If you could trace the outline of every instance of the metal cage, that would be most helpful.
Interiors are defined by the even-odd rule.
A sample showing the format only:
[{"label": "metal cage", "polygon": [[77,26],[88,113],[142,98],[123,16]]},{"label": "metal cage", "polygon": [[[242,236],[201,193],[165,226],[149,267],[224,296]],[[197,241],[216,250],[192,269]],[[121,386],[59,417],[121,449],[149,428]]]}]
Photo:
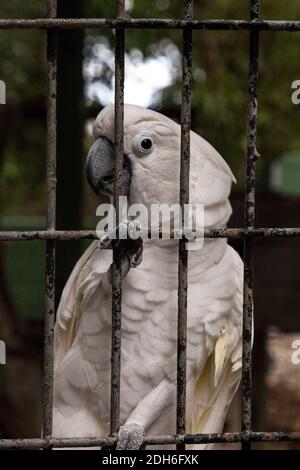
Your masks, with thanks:
[{"label": "metal cage", "polygon": [[115,29],[115,141],[116,162],[114,198],[115,207],[118,203],[118,196],[122,194],[121,177],[123,161],[124,79],[125,30],[130,28],[181,29],[183,38],[182,54],[181,158],[180,173],[180,203],[183,207],[189,200],[189,175],[192,73],[192,30],[249,30],[249,53],[247,147],[244,227],[240,228],[206,230],[204,236],[209,238],[222,237],[244,239],[244,283],[243,338],[242,407],[242,432],[188,435],[185,428],[186,376],[187,286],[188,258],[184,239],[179,240],[178,291],[177,404],[177,427],[175,435],[145,436],[144,445],[177,444],[177,448],[184,449],[185,444],[218,443],[240,442],[243,449],[250,449],[253,442],[300,441],[300,432],[253,432],[251,424],[251,353],[253,298],[253,237],[300,237],[300,228],[255,228],[255,185],[256,161],[259,156],[256,149],[257,131],[257,98],[259,41],[260,31],[300,31],[300,21],[264,21],[260,19],[260,0],[250,0],[250,20],[193,19],[193,0],[183,0],[183,20],[165,19],[130,19],[125,16],[125,0],[116,0],[117,19],[87,19],[57,18],[57,0],[48,0],[48,19],[0,19],[0,29],[44,29],[47,35],[48,88],[47,95],[47,177],[48,200],[47,207],[47,229],[43,231],[30,231],[0,232],[0,241],[45,240],[47,245],[45,287],[44,369],[43,376],[43,437],[30,439],[0,439],[0,449],[50,449],[54,447],[85,447],[114,446],[119,425],[120,396],[122,279],[120,268],[120,256],[117,246],[113,251],[112,315],[111,386],[111,432],[108,438],[52,438],[53,368],[53,340],[55,312],[55,240],[97,239],[96,233],[92,231],[56,231],[56,154],[57,132],[56,110],[57,68],[57,29],[106,28]]}]

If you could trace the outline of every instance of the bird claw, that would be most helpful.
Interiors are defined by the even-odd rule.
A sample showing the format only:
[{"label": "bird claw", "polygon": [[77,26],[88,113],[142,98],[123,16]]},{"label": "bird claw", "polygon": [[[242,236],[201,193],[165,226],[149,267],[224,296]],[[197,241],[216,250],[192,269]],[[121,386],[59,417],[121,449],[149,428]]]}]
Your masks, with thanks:
[{"label": "bird claw", "polygon": [[[124,222],[119,225],[119,227],[112,230],[109,230],[104,233],[105,234],[100,237],[98,244],[98,248],[103,249],[111,249],[113,245],[113,241],[115,241],[115,245],[119,244],[121,238],[124,231],[125,229],[127,232],[127,222]],[[119,238],[117,238],[117,230],[119,233]]]},{"label": "bird claw", "polygon": [[[124,239],[135,240],[137,232],[142,232],[142,228],[141,223],[137,220],[130,221],[126,220],[121,222],[118,227],[112,230],[106,231],[100,238],[98,244],[98,248],[103,249],[111,249],[113,244],[113,240],[117,240],[115,244],[118,244],[120,240]],[[117,238],[117,232],[120,233]]]},{"label": "bird claw", "polygon": [[[141,237],[135,238],[130,236],[130,231],[135,230],[141,231],[141,224],[137,221],[124,221],[119,226],[119,232],[122,236],[121,240],[116,238],[116,229],[112,231],[107,231],[99,240],[98,247],[104,249],[112,248],[113,242],[115,247],[118,246],[119,254],[118,252],[119,260],[119,267],[122,279],[126,277],[131,268],[136,268],[141,264],[143,251],[143,241]],[[107,273],[108,279],[111,284],[113,279],[112,272],[113,268],[113,264],[111,264]],[[129,238],[124,238],[124,231],[129,234]]]},{"label": "bird claw", "polygon": [[103,249],[107,249],[112,248],[112,239],[110,238],[110,234],[111,233],[107,232],[99,239],[98,246],[98,248]]},{"label": "bird claw", "polygon": [[135,253],[131,254],[128,255],[129,263],[130,268],[135,268],[139,266],[141,264],[142,260],[143,249],[143,245],[141,245],[137,250]]},{"label": "bird claw", "polygon": [[116,450],[139,450],[142,445],[144,437],[144,429],[141,425],[134,423],[124,425],[120,427],[118,435],[117,445]]},{"label": "bird claw", "polygon": [[[138,267],[142,263],[143,245],[142,238],[137,240],[122,240],[120,246],[121,250],[120,257],[121,255],[120,262],[121,276],[123,280],[127,275],[130,269]],[[113,268],[113,264],[111,264],[107,273],[108,279],[112,285],[113,277],[112,272]]]}]

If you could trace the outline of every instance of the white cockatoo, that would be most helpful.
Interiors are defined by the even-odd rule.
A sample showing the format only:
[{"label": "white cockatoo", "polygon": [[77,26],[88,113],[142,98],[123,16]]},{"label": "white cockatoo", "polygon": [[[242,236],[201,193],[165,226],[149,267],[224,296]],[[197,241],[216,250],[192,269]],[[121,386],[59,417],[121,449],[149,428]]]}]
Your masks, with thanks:
[{"label": "white cockatoo", "polygon": [[[157,240],[144,240],[143,261],[136,269],[129,269],[128,257],[124,256],[124,271],[122,309],[120,426],[117,449],[139,448],[144,435],[163,435],[176,433],[176,375],[177,329],[178,240]],[[54,429],[54,437],[70,437],[108,436],[110,424],[111,315],[112,295],[110,269],[112,261],[112,250],[104,249],[95,240],[77,263],[65,287],[58,310],[55,332]],[[186,433],[214,433],[222,431],[228,409],[240,382],[242,362],[242,297],[243,265],[239,256],[227,243],[226,239],[205,239],[202,249],[189,251],[187,341],[187,378]],[[170,205],[179,202],[180,126],[162,114],[133,105],[124,105],[124,158],[123,181],[129,204],[140,203],[150,208],[151,204],[165,203]],[[197,134],[191,131],[190,190],[190,202],[204,204],[204,228],[224,227],[232,213],[228,198],[234,177],[225,161],[211,145]],[[114,164],[114,106],[108,106],[101,111],[94,124],[95,141],[89,152],[87,163],[88,181],[95,192],[112,196]]]}]

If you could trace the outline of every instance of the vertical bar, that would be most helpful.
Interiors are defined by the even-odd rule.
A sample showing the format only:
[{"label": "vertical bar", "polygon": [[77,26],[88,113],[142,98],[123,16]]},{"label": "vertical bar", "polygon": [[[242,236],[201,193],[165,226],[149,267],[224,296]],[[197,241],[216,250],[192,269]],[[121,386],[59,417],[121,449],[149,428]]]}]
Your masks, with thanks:
[{"label": "vertical bar", "polygon": [[[257,134],[257,96],[258,74],[259,36],[259,32],[250,31],[249,58],[249,72],[248,85],[249,101],[248,118],[247,141],[247,162],[245,196],[245,203],[244,224],[246,228],[254,228],[255,220],[255,188],[256,162],[258,155],[256,148]],[[250,238],[244,238],[244,294],[243,317],[243,361],[242,384],[242,431],[247,432],[251,432],[251,404],[252,382],[252,356],[251,347],[252,343],[253,305],[253,240]],[[251,10],[250,16],[251,20],[257,20],[260,16],[260,9],[259,0],[250,0]],[[242,443],[242,449],[246,450],[251,448],[250,442]]]},{"label": "vertical bar", "polygon": [[[43,435],[46,439],[52,435],[52,416],[53,394],[53,360],[55,302],[55,241],[47,241],[46,254],[45,297],[44,344],[44,362],[43,385]],[[47,83],[48,87],[47,92],[47,230],[55,230],[56,222],[56,149],[57,141],[56,100],[57,78],[57,39],[55,30],[49,30],[47,34],[47,61],[48,65],[47,76]],[[53,18],[57,17],[57,0],[48,0],[48,17]]]},{"label": "vertical bar", "polygon": [[[120,382],[121,360],[121,315],[122,293],[121,256],[120,246],[116,239],[113,248],[112,285],[112,340],[111,363],[111,414],[110,429],[111,435],[117,433],[119,426],[120,404]],[[123,148],[124,128],[124,66],[125,44],[125,30],[117,27],[115,35],[115,121],[114,125],[115,147],[114,199],[114,204],[116,211],[116,223],[118,228],[119,222],[119,197],[122,193]],[[125,17],[125,0],[117,0],[117,18]]]},{"label": "vertical bar", "polygon": [[[178,314],[177,347],[177,421],[176,430],[177,434],[185,434],[186,428],[186,351],[187,329],[187,300],[188,278],[188,252],[186,248],[187,240],[183,237],[179,241],[178,287]],[[182,225],[183,223],[184,205],[189,203],[189,182],[190,160],[190,140],[191,118],[191,101],[192,79],[192,28],[184,28],[183,33],[182,86],[181,125],[181,151],[180,174],[180,202],[182,213]],[[193,0],[184,0],[184,19],[191,19],[193,14]],[[176,449],[184,450],[184,444],[179,444]]]}]

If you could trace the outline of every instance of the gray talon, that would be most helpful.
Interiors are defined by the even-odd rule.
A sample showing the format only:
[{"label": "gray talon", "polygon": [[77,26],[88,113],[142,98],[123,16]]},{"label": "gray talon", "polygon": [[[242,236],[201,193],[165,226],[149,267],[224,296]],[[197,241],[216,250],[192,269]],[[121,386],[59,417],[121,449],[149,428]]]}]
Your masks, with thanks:
[{"label": "gray talon", "polygon": [[98,248],[103,249],[108,249],[112,247],[112,239],[110,239],[108,234],[106,234],[102,236],[98,243]]},{"label": "gray talon", "polygon": [[[120,245],[119,245],[121,261],[121,271],[122,279],[124,279],[130,270],[132,268],[136,268],[142,262],[143,244],[142,239],[134,240],[120,240]],[[112,264],[108,270],[107,275],[110,283],[112,284]]]},{"label": "gray talon", "polygon": [[142,261],[143,247],[142,245],[138,248],[137,252],[132,255],[129,255],[129,262],[130,268],[134,268],[138,267],[141,263]]},{"label": "gray talon", "polygon": [[133,424],[124,425],[120,427],[118,435],[117,447],[115,448],[118,450],[139,450],[143,442],[144,436],[144,429],[140,424],[131,423]]}]

